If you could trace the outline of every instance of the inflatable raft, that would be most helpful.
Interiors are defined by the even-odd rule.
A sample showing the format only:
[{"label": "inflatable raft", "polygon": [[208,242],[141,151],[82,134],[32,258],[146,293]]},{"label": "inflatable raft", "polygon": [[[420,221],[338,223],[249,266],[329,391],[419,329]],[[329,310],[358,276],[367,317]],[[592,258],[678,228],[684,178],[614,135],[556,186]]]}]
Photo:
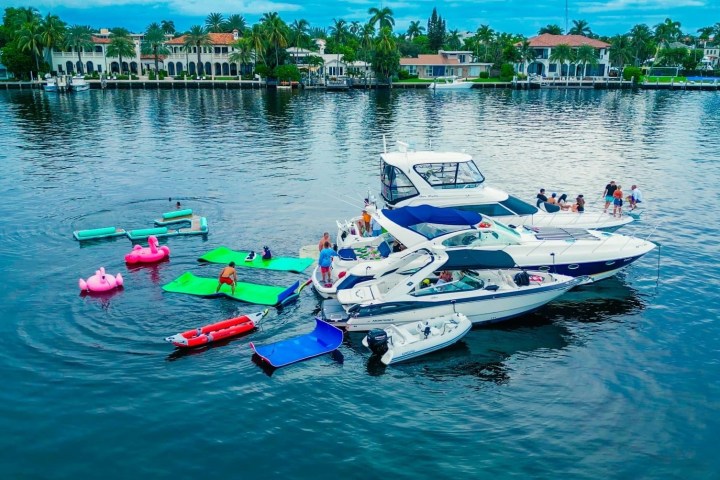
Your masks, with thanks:
[{"label": "inflatable raft", "polygon": [[232,318],[181,333],[165,338],[166,341],[180,348],[192,348],[204,346],[212,342],[237,336],[255,329],[262,318],[269,312],[266,308],[264,311]]},{"label": "inflatable raft", "polygon": [[74,231],[73,235],[76,240],[81,241],[93,240],[117,237],[126,235],[126,231],[124,229],[113,227],[104,227],[100,228],[92,229]]}]

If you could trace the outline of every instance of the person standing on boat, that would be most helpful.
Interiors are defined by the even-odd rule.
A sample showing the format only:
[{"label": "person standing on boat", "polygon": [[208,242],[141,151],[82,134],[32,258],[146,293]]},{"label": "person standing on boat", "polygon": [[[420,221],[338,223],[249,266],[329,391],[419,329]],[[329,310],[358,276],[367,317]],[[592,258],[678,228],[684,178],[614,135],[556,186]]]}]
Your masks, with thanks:
[{"label": "person standing on boat", "polygon": [[329,232],[324,232],[322,237],[319,242],[318,247],[319,251],[322,251],[324,247],[325,243],[329,243],[330,239]]},{"label": "person standing on boat", "polygon": [[363,209],[362,214],[362,223],[364,230],[364,236],[369,236],[371,231],[371,217],[369,213],[368,213],[366,209]]},{"label": "person standing on boat", "polygon": [[630,194],[629,199],[630,206],[630,210],[633,210],[637,208],[637,204],[642,202],[642,194],[640,190],[636,185],[632,185]]},{"label": "person standing on boat", "polygon": [[235,293],[235,286],[237,282],[237,276],[235,268],[235,262],[231,261],[228,266],[224,267],[220,274],[217,288],[216,289],[216,293],[218,293],[223,284],[227,284],[231,286],[232,295],[236,294]]},{"label": "person standing on boat", "polygon": [[613,206],[614,204],[613,212],[613,216],[622,216],[623,194],[621,189],[621,185],[618,185],[616,189],[613,194]]},{"label": "person standing on boat", "polygon": [[326,241],[323,246],[324,247],[320,252],[318,260],[318,264],[320,268],[322,277],[322,283],[326,286],[332,286],[331,277],[332,258],[339,255],[332,249],[329,241]]},{"label": "person standing on boat", "polygon": [[607,211],[611,202],[614,202],[614,194],[618,187],[616,186],[615,181],[610,181],[606,186],[604,191],[603,196],[605,200],[604,213],[607,213]]}]

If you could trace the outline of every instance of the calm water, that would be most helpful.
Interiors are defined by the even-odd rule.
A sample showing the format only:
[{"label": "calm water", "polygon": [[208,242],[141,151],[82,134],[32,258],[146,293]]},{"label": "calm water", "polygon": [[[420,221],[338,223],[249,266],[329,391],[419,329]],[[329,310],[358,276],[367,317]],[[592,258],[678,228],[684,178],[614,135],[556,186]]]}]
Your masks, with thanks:
[{"label": "calm water", "polygon": [[[716,270],[720,216],[716,207],[720,172],[720,94],[709,92],[482,91],[437,93],[415,91],[343,92],[181,91],[93,91],[78,95],[47,95],[40,92],[0,92],[0,190],[4,217],[0,225],[1,318],[0,469],[1,478],[271,478],[427,478],[431,477],[602,478],[712,478],[720,468],[716,445],[720,429],[720,334]],[[247,341],[268,342],[310,331],[316,298],[306,290],[297,304],[280,313],[273,309],[261,330],[223,346],[181,356],[161,340],[168,335],[258,308],[224,300],[208,300],[162,292],[160,286],[189,270],[201,276],[216,276],[219,266],[200,266],[195,259],[217,245],[256,249],[268,243],[278,255],[296,255],[301,245],[313,243],[339,219],[356,215],[367,188],[377,192],[382,135],[437,149],[465,150],[475,156],[488,181],[529,199],[541,187],[598,202],[607,180],[640,184],[648,204],[642,221],[622,231],[651,238],[662,246],[616,278],[570,293],[536,313],[508,325],[474,330],[456,347],[413,363],[384,370],[369,364],[358,335],[349,336],[341,349],[344,362],[325,356],[266,375],[252,360]],[[170,238],[171,261],[160,266],[128,270],[122,259],[131,246],[125,238],[80,247],[71,237],[72,230],[112,225],[129,229],[147,227],[177,200],[209,218],[209,238]],[[103,266],[126,277],[125,291],[104,299],[78,296],[77,281]],[[243,280],[287,286],[302,275],[240,269]]]}]

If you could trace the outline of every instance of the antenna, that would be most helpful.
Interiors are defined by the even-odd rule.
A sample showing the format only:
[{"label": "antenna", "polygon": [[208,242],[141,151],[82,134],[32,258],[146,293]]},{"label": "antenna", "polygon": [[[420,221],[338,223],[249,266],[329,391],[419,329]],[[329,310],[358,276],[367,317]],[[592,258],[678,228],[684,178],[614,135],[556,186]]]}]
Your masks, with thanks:
[{"label": "antenna", "polygon": [[568,0],[565,0],[565,30],[564,34],[567,35],[568,35]]}]

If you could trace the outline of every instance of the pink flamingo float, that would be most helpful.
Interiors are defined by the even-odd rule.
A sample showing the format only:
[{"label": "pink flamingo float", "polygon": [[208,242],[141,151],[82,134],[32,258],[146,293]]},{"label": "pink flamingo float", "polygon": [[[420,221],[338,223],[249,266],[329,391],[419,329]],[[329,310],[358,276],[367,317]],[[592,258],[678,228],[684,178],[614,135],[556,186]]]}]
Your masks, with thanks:
[{"label": "pink flamingo float", "polygon": [[154,263],[169,258],[170,250],[167,246],[158,247],[158,239],[154,236],[148,236],[148,247],[143,247],[139,245],[135,245],[132,251],[124,257],[127,264],[146,263]]},{"label": "pink flamingo float", "polygon": [[105,292],[123,286],[123,279],[120,273],[115,276],[106,273],[104,267],[101,267],[95,274],[87,279],[88,280],[79,279],[78,285],[81,291],[96,292]]}]

